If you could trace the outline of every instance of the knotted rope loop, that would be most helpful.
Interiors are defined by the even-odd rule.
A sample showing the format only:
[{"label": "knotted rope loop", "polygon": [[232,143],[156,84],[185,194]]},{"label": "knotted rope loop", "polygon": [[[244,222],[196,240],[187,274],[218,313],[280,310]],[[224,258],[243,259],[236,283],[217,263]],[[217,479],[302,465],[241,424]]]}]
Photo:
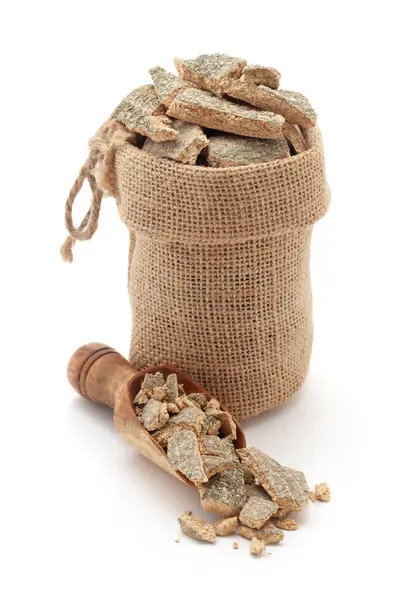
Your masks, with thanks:
[{"label": "knotted rope loop", "polygon": [[[104,123],[95,135],[89,142],[89,154],[72,187],[68,196],[65,207],[65,223],[69,234],[60,250],[63,261],[72,262],[73,258],[72,250],[76,241],[90,240],[97,229],[103,195],[117,196],[117,186],[114,162],[116,150],[128,141],[134,139],[135,134],[129,131],[117,121],[110,119]],[[91,204],[85,216],[79,225],[73,226],[72,211],[75,200],[80,191],[85,180],[89,183],[92,193]]]}]

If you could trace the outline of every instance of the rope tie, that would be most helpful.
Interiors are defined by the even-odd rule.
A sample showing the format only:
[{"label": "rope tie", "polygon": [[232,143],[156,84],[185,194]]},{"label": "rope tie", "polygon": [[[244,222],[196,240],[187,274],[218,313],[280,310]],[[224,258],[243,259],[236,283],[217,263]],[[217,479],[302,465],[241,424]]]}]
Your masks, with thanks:
[{"label": "rope tie", "polygon": [[[69,193],[65,207],[65,223],[69,234],[60,250],[63,261],[73,262],[73,247],[76,241],[90,240],[97,229],[102,200],[105,195],[117,196],[117,186],[114,162],[116,150],[135,137],[123,125],[111,119],[104,123],[95,135],[89,142],[89,154],[76,179]],[[86,179],[88,182],[92,193],[91,204],[80,225],[74,226],[72,216],[73,205]]]}]

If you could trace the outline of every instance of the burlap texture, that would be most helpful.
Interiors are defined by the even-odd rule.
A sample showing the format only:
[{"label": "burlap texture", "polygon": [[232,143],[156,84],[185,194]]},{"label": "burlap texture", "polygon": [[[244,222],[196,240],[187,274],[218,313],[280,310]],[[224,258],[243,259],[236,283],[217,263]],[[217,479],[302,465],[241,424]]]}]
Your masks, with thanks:
[{"label": "burlap texture", "polygon": [[131,232],[129,267],[129,288],[133,317],[130,359],[138,369],[165,362],[175,364],[213,393],[241,420],[286,402],[301,385],[308,370],[313,335],[309,260],[312,226],[328,210],[329,192],[325,177],[322,141],[318,129],[308,133],[309,150],[294,157],[265,164],[215,169],[184,165],[154,157],[127,143],[117,151],[115,163],[120,216]]}]

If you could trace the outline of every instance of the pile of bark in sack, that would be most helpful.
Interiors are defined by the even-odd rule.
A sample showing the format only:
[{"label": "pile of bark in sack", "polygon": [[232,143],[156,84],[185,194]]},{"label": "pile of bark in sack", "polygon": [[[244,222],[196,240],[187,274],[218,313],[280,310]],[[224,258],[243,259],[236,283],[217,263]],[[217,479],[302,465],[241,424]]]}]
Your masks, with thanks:
[{"label": "pile of bark in sack", "polygon": [[316,114],[307,98],[298,92],[280,89],[280,73],[274,68],[247,64],[246,60],[221,54],[209,54],[189,60],[174,59],[178,75],[170,73],[158,66],[149,70],[153,83],[139,87],[126,96],[110,116],[121,123],[132,133],[134,143],[146,153],[188,164],[209,167],[227,167],[269,162],[275,160],[284,159],[307,150],[306,129],[315,126]]}]

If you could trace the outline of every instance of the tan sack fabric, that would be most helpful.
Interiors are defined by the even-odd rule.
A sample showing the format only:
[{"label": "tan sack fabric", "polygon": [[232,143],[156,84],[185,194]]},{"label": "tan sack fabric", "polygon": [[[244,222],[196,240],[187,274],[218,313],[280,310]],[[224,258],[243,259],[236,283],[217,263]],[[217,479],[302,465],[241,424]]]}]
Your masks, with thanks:
[{"label": "tan sack fabric", "polygon": [[268,163],[217,169],[184,165],[152,156],[125,142],[115,152],[115,175],[117,200],[120,216],[131,232],[129,267],[129,291],[133,315],[130,359],[138,369],[164,362],[175,364],[213,393],[240,419],[246,419],[287,401],[302,384],[308,370],[313,334],[309,261],[312,226],[328,209],[329,193],[325,177],[322,141],[318,130],[314,128],[305,132],[310,149],[296,156]]}]

